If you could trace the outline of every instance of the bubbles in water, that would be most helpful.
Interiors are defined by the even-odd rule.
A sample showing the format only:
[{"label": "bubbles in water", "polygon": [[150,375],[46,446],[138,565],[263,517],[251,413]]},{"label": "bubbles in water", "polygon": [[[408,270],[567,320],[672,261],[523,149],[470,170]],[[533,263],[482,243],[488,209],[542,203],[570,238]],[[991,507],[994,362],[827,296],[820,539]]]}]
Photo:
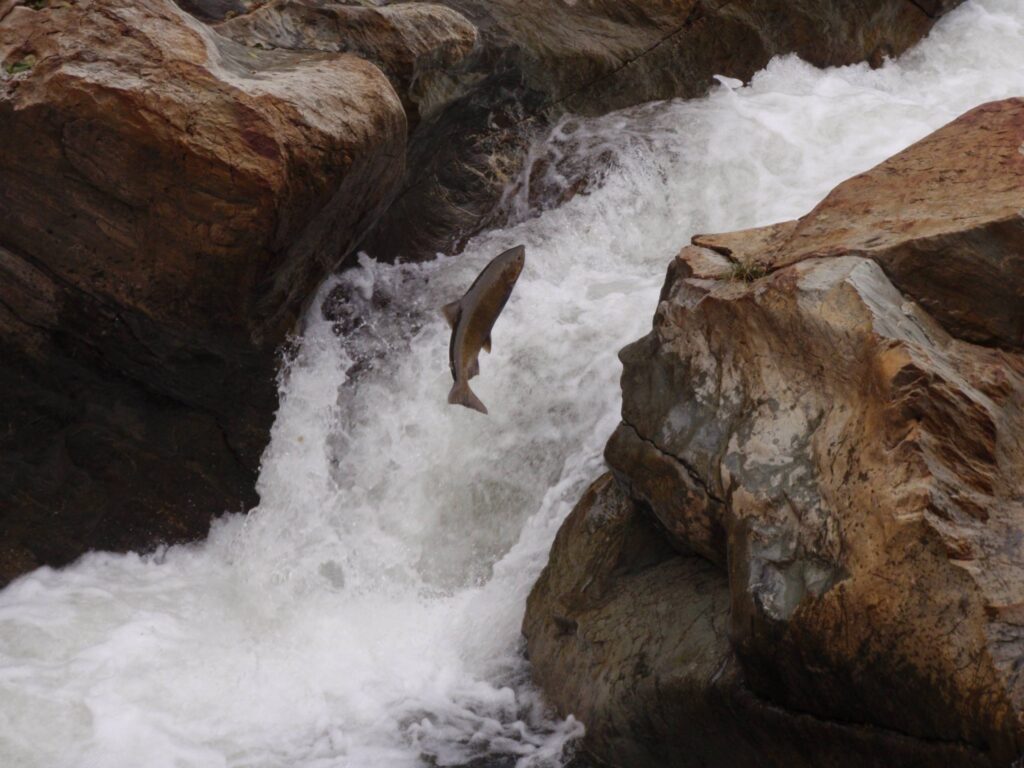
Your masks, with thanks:
[{"label": "bubbles in water", "polygon": [[[13,766],[382,768],[437,765],[556,766],[581,725],[555,719],[529,684],[518,631],[526,596],[544,563],[554,533],[585,485],[602,471],[601,447],[619,419],[617,349],[648,330],[667,262],[692,234],[765,224],[806,213],[835,183],[872,165],[980,102],[1024,92],[1024,4],[1010,0],[968,3],[947,17],[918,49],[876,71],[863,66],[820,71],[792,57],[776,59],[746,87],[725,80],[705,100],[651,104],[593,120],[566,118],[533,151],[533,162],[505,199],[517,224],[478,237],[461,257],[420,265],[385,266],[363,257],[358,269],[324,284],[282,381],[282,400],[259,480],[260,508],[219,520],[205,543],[148,556],[92,554],[61,572],[41,568],[0,592],[0,764]],[[493,334],[494,352],[483,357],[474,388],[492,411],[488,417],[448,405],[447,328],[437,308],[460,295],[494,254],[520,242],[527,246],[527,267]]]}]

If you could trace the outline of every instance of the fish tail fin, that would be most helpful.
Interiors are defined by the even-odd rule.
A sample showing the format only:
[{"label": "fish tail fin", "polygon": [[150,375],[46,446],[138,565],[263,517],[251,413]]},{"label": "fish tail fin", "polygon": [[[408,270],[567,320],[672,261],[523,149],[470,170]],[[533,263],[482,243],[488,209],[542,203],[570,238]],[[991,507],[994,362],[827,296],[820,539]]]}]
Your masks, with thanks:
[{"label": "fish tail fin", "polygon": [[449,404],[458,404],[477,411],[484,414],[488,413],[487,408],[471,390],[467,382],[462,382],[456,381],[451,388],[448,398]]}]

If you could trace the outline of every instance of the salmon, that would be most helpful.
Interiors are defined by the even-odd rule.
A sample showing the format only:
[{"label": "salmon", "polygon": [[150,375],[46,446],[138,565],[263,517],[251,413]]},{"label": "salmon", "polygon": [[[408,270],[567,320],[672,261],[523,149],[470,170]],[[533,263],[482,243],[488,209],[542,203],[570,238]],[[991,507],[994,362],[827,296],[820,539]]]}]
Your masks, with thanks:
[{"label": "salmon", "polygon": [[442,311],[452,330],[449,348],[449,363],[454,382],[448,397],[449,404],[458,404],[488,414],[487,408],[469,387],[469,380],[479,374],[479,354],[481,349],[491,352],[491,330],[507,302],[525,264],[525,247],[520,245],[501,253],[485,267],[461,299],[445,305]]}]

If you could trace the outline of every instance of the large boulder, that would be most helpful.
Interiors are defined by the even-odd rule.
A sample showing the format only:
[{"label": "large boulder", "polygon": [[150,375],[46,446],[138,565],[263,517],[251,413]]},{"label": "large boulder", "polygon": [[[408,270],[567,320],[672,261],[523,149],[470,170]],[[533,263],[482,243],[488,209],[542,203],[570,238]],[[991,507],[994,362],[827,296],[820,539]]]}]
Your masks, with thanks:
[{"label": "large boulder", "polygon": [[[694,238],[671,265],[651,334],[623,350],[623,421],[610,440],[605,455],[623,491],[651,517],[676,550],[712,566],[729,595],[725,654],[734,655],[744,689],[781,713],[864,730],[878,741],[855,765],[946,765],[952,759],[936,747],[965,750],[959,764],[1010,766],[1024,751],[1024,356],[1021,347],[1024,264],[1024,98],[979,107],[928,138],[841,186],[803,219],[757,230]],[[648,685],[634,667],[615,667],[635,696],[585,708],[608,687],[604,680],[580,673],[577,649],[551,651],[550,627],[575,620],[587,605],[561,596],[546,575],[537,586],[525,626],[538,679],[565,712],[588,711],[592,749],[610,763],[641,765],[618,743],[657,737],[681,744],[679,720],[613,740],[601,736],[611,723],[682,705],[676,688]],[[615,574],[609,577],[634,613],[602,617],[621,631],[600,652],[610,660],[647,642],[636,628],[657,620],[671,624],[648,667],[684,677],[693,662],[702,696],[720,684],[700,673],[699,656],[670,649],[693,631],[684,613],[665,612],[659,603],[644,621],[634,615],[642,595]],[[781,729],[769,739],[760,765],[841,765],[817,743]],[[883,741],[896,733],[918,745],[914,758],[884,760]],[[705,765],[685,749],[658,765]],[[693,575],[675,579],[673,590],[694,591]],[[568,568],[556,545],[549,570]]]},{"label": "large boulder", "polygon": [[887,56],[899,54],[926,34],[936,19],[960,1],[871,0],[854,4],[829,0],[712,2],[708,0],[589,0],[585,2],[552,2],[548,0],[444,0],[364,4],[338,0],[271,0],[251,12],[221,23],[218,31],[249,46],[303,50],[352,51],[379,64],[388,73],[406,105],[414,131],[410,140],[408,169],[400,196],[364,245],[379,258],[430,258],[439,250],[457,250],[482,227],[502,222],[509,211],[498,204],[525,161],[531,135],[564,112],[594,115],[656,99],[702,96],[718,74],[747,80],[775,55],[794,52],[820,67],[866,61],[878,64]]},{"label": "large boulder", "polygon": [[403,172],[404,110],[388,80],[376,67],[353,55],[253,50],[221,37],[167,0],[80,0],[34,8],[17,4],[0,21],[0,211],[0,457],[0,582],[33,565],[64,563],[90,548],[125,549],[202,536],[212,516],[254,504],[254,478],[276,404],[278,350],[316,285],[337,265],[390,202]]},{"label": "large boulder", "polygon": [[610,475],[604,475],[589,488],[563,525],[553,545],[549,564],[529,597],[525,625],[534,677],[542,681],[549,701],[565,713],[572,713],[587,725],[586,744],[591,752],[619,766],[728,766],[732,768],[827,766],[834,768],[956,766],[960,768],[980,768],[992,765],[985,754],[953,740],[926,741],[865,724],[834,721],[781,708],[751,691],[729,639],[731,595],[727,575],[701,556],[679,554],[649,511],[628,496]]}]

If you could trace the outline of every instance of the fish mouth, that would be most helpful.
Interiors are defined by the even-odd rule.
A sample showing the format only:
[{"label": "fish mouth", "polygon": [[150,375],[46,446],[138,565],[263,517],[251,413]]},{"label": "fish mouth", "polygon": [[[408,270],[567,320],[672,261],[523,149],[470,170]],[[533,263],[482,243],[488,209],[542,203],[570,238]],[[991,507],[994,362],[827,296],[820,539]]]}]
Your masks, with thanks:
[{"label": "fish mouth", "polygon": [[503,252],[495,258],[493,263],[497,264],[502,275],[503,280],[513,283],[517,280],[525,265],[525,245],[518,245]]},{"label": "fish mouth", "polygon": [[525,246],[519,245],[509,251],[517,276],[522,270],[525,265]]}]

